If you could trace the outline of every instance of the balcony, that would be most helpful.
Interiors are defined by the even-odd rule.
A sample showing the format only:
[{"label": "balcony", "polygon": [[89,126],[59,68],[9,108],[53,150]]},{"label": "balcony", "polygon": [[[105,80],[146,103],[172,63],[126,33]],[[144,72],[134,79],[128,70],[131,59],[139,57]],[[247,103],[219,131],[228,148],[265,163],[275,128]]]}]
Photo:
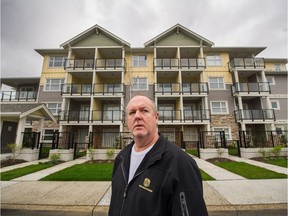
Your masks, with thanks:
[{"label": "balcony", "polygon": [[199,122],[210,121],[211,117],[210,112],[210,110],[183,110],[183,117],[182,114],[182,110],[158,110],[159,116],[159,122],[170,122],[168,123],[175,122]]},{"label": "balcony", "polygon": [[67,69],[74,70],[90,70],[97,69],[101,70],[101,69],[105,70],[118,69],[124,69],[125,67],[125,59],[123,58],[119,58],[121,59],[96,59],[96,61],[93,59],[66,59],[64,69],[67,70]]},{"label": "balcony", "polygon": [[192,70],[199,69],[204,70],[206,68],[205,59],[201,58],[181,58],[180,61],[180,65],[181,69],[185,69]]},{"label": "balcony", "polygon": [[62,84],[61,89],[61,95],[91,95],[92,93],[92,84]]},{"label": "balcony", "polygon": [[275,121],[276,119],[274,109],[257,109],[259,110],[241,109],[243,110],[238,110],[234,111],[235,115],[236,122],[243,121],[261,122],[268,121]]},{"label": "balcony", "polygon": [[1,91],[1,101],[10,102],[27,102],[36,101],[37,99],[37,91]]},{"label": "balcony", "polygon": [[265,63],[263,58],[235,58],[228,62],[229,69],[230,71],[233,70],[250,69],[264,69],[265,67]]},{"label": "balcony", "polygon": [[90,111],[69,110],[63,110],[59,112],[58,116],[59,122],[64,123],[80,123],[99,122],[104,123],[102,122],[109,123],[118,122],[122,122],[124,118],[124,111],[118,110],[92,110],[92,115],[90,119]]},{"label": "balcony", "polygon": [[178,69],[179,67],[179,59],[177,58],[155,58],[154,61],[154,69]]},{"label": "balcony", "polygon": [[208,84],[206,83],[182,83],[182,85],[179,83],[155,83],[155,95],[166,95],[181,94],[186,95],[184,94],[190,95],[208,94]]},{"label": "balcony", "polygon": [[94,84],[93,95],[106,95],[104,96],[111,95],[124,95],[125,91],[125,85],[122,83],[111,83],[107,84]]},{"label": "balcony", "polygon": [[270,84],[267,82],[259,82],[257,83],[235,83],[231,86],[232,94],[232,95],[241,94],[247,95],[251,94],[253,95],[257,94],[262,95],[270,94],[271,93]]}]

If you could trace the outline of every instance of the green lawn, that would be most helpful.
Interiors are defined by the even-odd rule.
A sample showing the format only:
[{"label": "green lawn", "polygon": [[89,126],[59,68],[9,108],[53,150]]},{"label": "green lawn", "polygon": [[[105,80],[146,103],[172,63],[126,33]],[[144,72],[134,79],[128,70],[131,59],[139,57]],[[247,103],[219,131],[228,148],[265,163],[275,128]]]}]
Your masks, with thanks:
[{"label": "green lawn", "polygon": [[204,181],[208,181],[215,180],[215,179],[202,170],[200,169],[201,174],[203,182]]},{"label": "green lawn", "polygon": [[287,178],[287,175],[268,170],[264,168],[259,167],[249,164],[242,162],[236,162],[232,161],[234,162],[214,162],[214,164],[229,171],[244,177],[248,179],[270,179]]},{"label": "green lawn", "polygon": [[287,159],[288,158],[284,158],[280,157],[281,158],[265,158],[264,162],[267,163],[274,165],[280,166],[283,167],[288,168]]},{"label": "green lawn", "polygon": [[32,165],[21,168],[16,169],[9,171],[8,171],[1,173],[1,181],[8,181],[12,179],[20,177],[28,174],[42,170],[51,167],[55,165],[51,163],[40,163],[38,164]]},{"label": "green lawn", "polygon": [[111,181],[112,176],[113,164],[114,163],[93,163],[91,164],[80,164],[72,166],[58,172],[52,174],[41,179],[41,181]]}]

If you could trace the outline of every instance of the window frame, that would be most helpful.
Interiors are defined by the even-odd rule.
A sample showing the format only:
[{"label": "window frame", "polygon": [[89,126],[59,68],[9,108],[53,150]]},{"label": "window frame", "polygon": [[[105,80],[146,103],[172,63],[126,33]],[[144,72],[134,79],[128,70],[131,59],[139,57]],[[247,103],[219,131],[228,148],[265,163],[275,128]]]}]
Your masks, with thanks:
[{"label": "window frame", "polygon": [[[280,105],[279,100],[270,100],[271,106],[272,109],[276,110],[280,110]],[[275,103],[277,107],[275,108],[274,109],[272,103]]]},{"label": "window frame", "polygon": [[[216,114],[220,115],[225,114],[229,114],[229,112],[228,101],[221,100],[219,101],[210,101],[211,113],[212,114]],[[220,112],[215,112],[215,110],[212,110],[215,109],[215,107],[213,108],[213,104],[215,104],[216,103],[220,103],[219,110],[220,108]],[[224,102],[226,111],[224,113],[223,110],[224,106],[223,108],[222,106]]]},{"label": "window frame", "polygon": [[[61,91],[61,87],[63,83],[64,84],[65,79],[64,78],[60,79],[62,78],[46,78],[46,82],[44,87],[44,91]],[[58,89],[51,89],[51,86],[54,86],[52,85],[56,86],[56,83],[52,83],[53,80],[57,80],[59,81],[58,85],[57,83]],[[49,84],[48,82],[49,80]]]},{"label": "window frame", "polygon": [[[132,66],[135,67],[147,67],[147,55],[132,55]],[[144,57],[144,59],[141,59],[141,57]]]},{"label": "window frame", "polygon": [[[146,77],[136,77],[132,78],[132,90],[135,91],[139,91],[148,90],[148,78]],[[141,80],[145,80],[145,83],[140,83],[139,81]],[[145,88],[139,88],[140,86],[144,86],[145,84]],[[136,83],[135,81],[136,79]]]},{"label": "window frame", "polygon": [[212,131],[215,132],[225,131],[224,132],[226,141],[227,140],[232,140],[231,132],[231,128],[229,127],[212,127]]},{"label": "window frame", "polygon": [[[209,89],[212,90],[225,90],[225,85],[226,87],[224,77],[208,77],[208,81]],[[217,79],[217,82],[213,82],[212,84],[217,84],[217,88],[212,88],[211,85],[211,80],[209,79]],[[222,79],[222,83],[218,81],[221,79]],[[221,86],[219,85],[223,84],[223,88],[221,88]]]},{"label": "window frame", "polygon": [[222,66],[222,62],[221,55],[214,54],[214,56],[212,53],[211,55],[207,55],[206,58],[206,66],[217,67]]},{"label": "window frame", "polygon": [[[50,111],[53,115],[58,115],[61,110],[62,104],[62,102],[46,102],[45,104],[46,106]],[[57,106],[54,108],[49,108],[49,105],[51,105],[54,104]],[[50,109],[54,109],[53,110],[55,109],[56,112],[54,112]]]},{"label": "window frame", "polygon": [[[65,65],[65,58],[67,57],[63,56],[49,56],[48,67],[51,68],[55,68],[64,67]],[[60,62],[60,59],[58,60],[57,58],[62,58]],[[56,66],[54,65],[57,64]]]},{"label": "window frame", "polygon": [[[47,143],[52,142],[53,138],[53,133],[55,132],[59,132],[59,129],[55,128],[45,128],[42,130],[42,134],[41,138],[42,142]],[[47,131],[52,131],[52,133],[47,136],[48,135],[44,133]],[[52,139],[45,139],[45,137],[52,137]]]},{"label": "window frame", "polygon": [[[266,76],[266,78],[267,82],[271,85],[269,86],[273,85],[276,85],[275,78],[274,76]],[[272,80],[269,80],[270,79]]]}]

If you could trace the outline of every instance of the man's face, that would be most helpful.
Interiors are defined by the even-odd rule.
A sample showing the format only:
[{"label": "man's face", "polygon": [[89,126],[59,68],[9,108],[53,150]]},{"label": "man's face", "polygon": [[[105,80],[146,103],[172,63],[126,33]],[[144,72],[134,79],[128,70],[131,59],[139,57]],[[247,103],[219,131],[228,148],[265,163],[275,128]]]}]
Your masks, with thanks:
[{"label": "man's face", "polygon": [[127,116],[128,122],[128,127],[133,136],[133,137],[144,138],[142,137],[147,137],[156,133],[158,133],[157,129],[158,117],[158,113],[153,108],[152,101],[151,103],[150,99],[144,96],[134,96],[128,104],[126,109],[128,117]]}]

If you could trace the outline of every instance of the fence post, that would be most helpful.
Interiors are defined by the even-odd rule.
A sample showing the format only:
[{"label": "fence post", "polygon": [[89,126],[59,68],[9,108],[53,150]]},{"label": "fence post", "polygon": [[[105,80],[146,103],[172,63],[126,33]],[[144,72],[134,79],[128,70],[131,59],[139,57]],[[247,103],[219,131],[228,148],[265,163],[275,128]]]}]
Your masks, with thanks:
[{"label": "fence post", "polygon": [[275,147],[274,141],[273,132],[271,130],[270,134],[271,132],[271,136],[272,146]]},{"label": "fence post", "polygon": [[197,141],[197,148],[198,156],[200,159],[200,141]]},{"label": "fence post", "polygon": [[239,140],[235,141],[237,142],[238,156],[239,157],[241,157],[240,142]]},{"label": "fence post", "polygon": [[39,143],[39,149],[38,160],[42,159],[41,158],[42,147],[43,145],[42,144],[44,143]]},{"label": "fence post", "polygon": [[77,143],[74,143],[74,151],[73,160],[77,159],[76,158],[77,147]]}]

